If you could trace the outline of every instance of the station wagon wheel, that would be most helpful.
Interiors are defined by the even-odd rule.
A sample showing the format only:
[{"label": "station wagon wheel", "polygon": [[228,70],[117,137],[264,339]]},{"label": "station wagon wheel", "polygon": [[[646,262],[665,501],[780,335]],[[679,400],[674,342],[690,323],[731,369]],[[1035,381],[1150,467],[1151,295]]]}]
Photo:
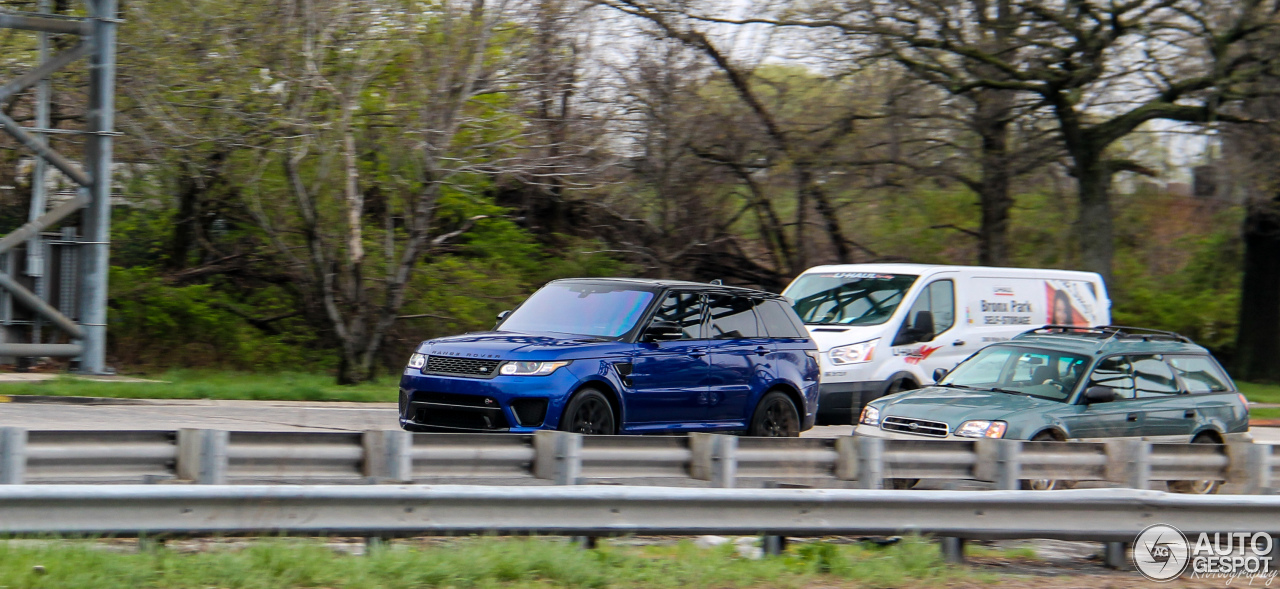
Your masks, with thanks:
[{"label": "station wagon wheel", "polygon": [[[1075,482],[1062,480],[1050,479],[1029,479],[1020,481],[1020,486],[1022,490],[1033,490],[1037,491],[1069,489],[1075,487]],[[1035,435],[1030,441],[1059,441],[1051,432],[1045,431]]]},{"label": "station wagon wheel", "polygon": [[[1194,494],[1217,494],[1220,489],[1221,481],[1210,479],[1196,480],[1169,481],[1167,484],[1168,490],[1175,493]],[[1210,435],[1206,434],[1200,434],[1190,443],[1197,444],[1218,444],[1219,442]]]},{"label": "station wagon wheel", "polygon": [[786,394],[776,391],[766,394],[758,404],[747,435],[763,437],[798,437],[800,432],[800,419],[795,406]]},{"label": "station wagon wheel", "polygon": [[607,397],[599,391],[594,389],[585,389],[576,394],[569,402],[562,416],[560,423],[560,430],[584,434],[599,435],[615,435],[617,431],[614,414],[611,404]]}]

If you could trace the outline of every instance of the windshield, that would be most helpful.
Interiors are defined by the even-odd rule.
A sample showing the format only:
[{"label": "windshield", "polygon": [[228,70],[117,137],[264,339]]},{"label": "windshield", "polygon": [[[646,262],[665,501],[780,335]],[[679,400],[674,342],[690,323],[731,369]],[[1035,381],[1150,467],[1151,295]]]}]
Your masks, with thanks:
[{"label": "windshield", "polygon": [[1084,373],[1088,358],[1083,355],[1006,345],[996,345],[984,349],[962,363],[940,381],[939,385],[1017,393],[1059,401],[1066,401]]},{"label": "windshield", "polygon": [[548,285],[537,291],[501,323],[499,330],[519,332],[549,332],[612,338],[620,337],[632,329],[654,297],[654,292],[623,286],[583,283],[557,283]]},{"label": "windshield", "polygon": [[794,300],[794,310],[806,324],[877,325],[888,321],[918,276],[869,273],[808,273],[800,277],[784,294]]}]

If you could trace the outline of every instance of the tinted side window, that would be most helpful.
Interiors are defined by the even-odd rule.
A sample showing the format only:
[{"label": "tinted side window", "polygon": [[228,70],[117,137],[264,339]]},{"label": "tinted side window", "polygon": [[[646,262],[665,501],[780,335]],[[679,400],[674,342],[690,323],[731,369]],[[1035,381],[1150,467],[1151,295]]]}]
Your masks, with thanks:
[{"label": "tinted side window", "polygon": [[1123,357],[1113,357],[1102,360],[1095,368],[1091,376],[1089,386],[1099,385],[1114,388],[1117,399],[1132,399],[1135,395],[1132,368],[1128,360]]},{"label": "tinted side window", "polygon": [[702,323],[703,301],[701,295],[695,293],[679,292],[668,293],[654,316],[654,321],[668,321],[676,323],[681,326],[684,334],[683,339],[702,339]]},{"label": "tinted side window", "polygon": [[1136,356],[1131,359],[1137,389],[1139,397],[1148,397],[1160,394],[1176,394],[1180,392],[1177,382],[1172,371],[1161,356]]},{"label": "tinted side window", "polygon": [[933,335],[941,333],[953,326],[955,317],[954,284],[951,280],[939,280],[930,284],[921,291],[911,309],[907,319],[908,323],[914,325],[920,311],[927,311],[932,315],[934,326]]},{"label": "tinted side window", "polygon": [[781,301],[771,300],[765,300],[758,305],[757,310],[769,337],[776,338],[807,338],[808,336],[799,329],[791,318],[794,314]]},{"label": "tinted side window", "polygon": [[709,297],[710,331],[710,339],[743,339],[759,337],[756,315],[754,311],[755,301],[748,298],[719,295],[713,295]]},{"label": "tinted side window", "polygon": [[1214,361],[1208,357],[1200,356],[1173,356],[1168,359],[1175,372],[1182,380],[1189,393],[1199,393],[1222,392],[1232,390],[1228,379]]}]

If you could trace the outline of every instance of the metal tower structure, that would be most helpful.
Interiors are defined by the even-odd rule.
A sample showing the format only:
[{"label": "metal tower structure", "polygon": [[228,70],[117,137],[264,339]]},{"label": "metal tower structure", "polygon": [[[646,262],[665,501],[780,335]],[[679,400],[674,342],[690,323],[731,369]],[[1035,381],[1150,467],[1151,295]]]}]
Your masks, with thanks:
[{"label": "metal tower structure", "polygon": [[[0,239],[0,257],[7,257],[8,263],[0,263],[0,288],[4,293],[3,322],[10,323],[10,307],[15,302],[35,314],[30,324],[31,342],[0,342],[0,356],[29,357],[35,356],[78,357],[81,373],[105,373],[106,314],[109,255],[112,155],[114,112],[117,0],[83,0],[88,16],[77,17],[52,14],[49,0],[41,0],[35,13],[0,11],[0,27],[38,33],[40,64],[0,87],[0,101],[35,86],[36,94],[34,126],[22,126],[0,111],[2,129],[35,155],[29,222]],[[50,126],[50,75],[84,56],[89,58],[89,88],[85,131],[55,129]],[[52,133],[74,133],[85,137],[83,161],[79,164],[51,147],[45,139]],[[45,186],[50,165],[77,186],[73,197],[50,208]],[[60,262],[58,308],[51,304],[48,256],[54,243],[65,247]],[[71,228],[64,228],[61,240],[48,240],[41,232],[80,210],[82,237]],[[78,35],[77,45],[52,55],[49,36],[53,34]],[[46,343],[42,328],[46,321],[65,333],[70,343]],[[25,279],[21,281],[14,251],[20,245],[26,245]]]}]

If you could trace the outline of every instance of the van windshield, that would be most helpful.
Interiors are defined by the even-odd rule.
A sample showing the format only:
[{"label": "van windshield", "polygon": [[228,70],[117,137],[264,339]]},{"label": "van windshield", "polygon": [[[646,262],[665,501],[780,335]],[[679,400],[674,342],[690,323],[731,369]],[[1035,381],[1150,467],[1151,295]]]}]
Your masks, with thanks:
[{"label": "van windshield", "polygon": [[632,329],[654,298],[654,292],[632,287],[594,283],[552,283],[536,292],[502,322],[498,329],[502,331],[523,332],[545,332],[613,338],[621,337]]},{"label": "van windshield", "polygon": [[819,325],[877,325],[887,322],[918,277],[913,275],[849,272],[808,273],[800,277],[784,294],[794,300],[794,310],[806,324]]}]

